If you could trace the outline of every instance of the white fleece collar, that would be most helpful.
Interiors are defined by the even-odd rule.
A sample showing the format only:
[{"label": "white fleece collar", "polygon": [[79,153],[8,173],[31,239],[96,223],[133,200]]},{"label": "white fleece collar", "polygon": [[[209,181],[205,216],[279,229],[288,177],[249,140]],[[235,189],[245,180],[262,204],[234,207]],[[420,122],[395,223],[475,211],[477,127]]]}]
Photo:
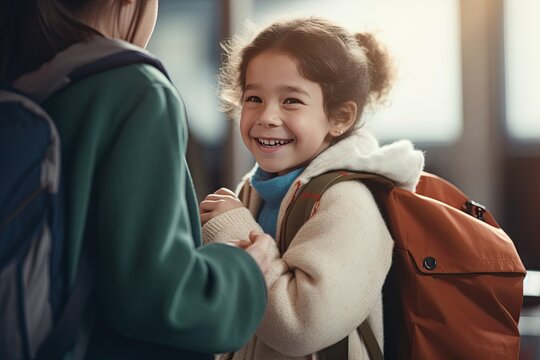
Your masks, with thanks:
[{"label": "white fleece collar", "polygon": [[365,129],[357,129],[351,135],[331,146],[312,161],[298,179],[304,183],[313,177],[328,171],[337,170],[363,171],[384,176],[395,182],[398,186],[414,192],[424,166],[424,155],[422,151],[415,150],[413,144],[407,140],[401,140],[380,147],[374,136]]}]

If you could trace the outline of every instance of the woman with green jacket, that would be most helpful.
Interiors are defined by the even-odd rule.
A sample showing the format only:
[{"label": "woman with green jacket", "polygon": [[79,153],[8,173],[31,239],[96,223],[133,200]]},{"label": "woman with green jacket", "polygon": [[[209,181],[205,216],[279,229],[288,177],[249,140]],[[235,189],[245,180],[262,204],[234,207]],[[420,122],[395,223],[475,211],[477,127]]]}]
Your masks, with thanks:
[{"label": "woman with green jacket", "polygon": [[[185,157],[187,134],[184,106],[176,90],[162,73],[150,65],[134,64],[98,74],[73,84],[45,100],[42,104],[57,126],[62,143],[62,165],[66,203],[67,279],[72,286],[84,238],[96,242],[97,287],[92,330],[86,353],[89,359],[188,359],[211,358],[211,353],[229,351],[241,347],[252,335],[263,316],[266,304],[266,288],[262,273],[269,266],[266,250],[271,239],[260,233],[249,248],[217,244],[201,247],[198,207]],[[55,71],[73,66],[81,49],[90,44],[103,42],[115,45],[145,47],[152,33],[157,15],[158,0],[5,0],[0,7],[0,19],[6,30],[0,36],[0,78],[38,98],[45,92]]]}]

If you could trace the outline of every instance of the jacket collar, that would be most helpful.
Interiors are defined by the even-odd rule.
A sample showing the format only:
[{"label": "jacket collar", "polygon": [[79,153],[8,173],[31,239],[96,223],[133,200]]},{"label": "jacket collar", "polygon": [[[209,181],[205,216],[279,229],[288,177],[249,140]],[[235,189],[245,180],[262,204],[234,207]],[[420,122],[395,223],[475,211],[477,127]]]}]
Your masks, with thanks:
[{"label": "jacket collar", "polygon": [[424,166],[424,155],[422,151],[415,150],[413,144],[407,140],[400,140],[381,147],[378,142],[372,134],[365,129],[361,128],[354,131],[351,135],[331,146],[313,160],[299,177],[300,182],[305,183],[313,177],[325,172],[336,170],[362,171],[384,176],[393,181],[398,186],[414,192]]}]

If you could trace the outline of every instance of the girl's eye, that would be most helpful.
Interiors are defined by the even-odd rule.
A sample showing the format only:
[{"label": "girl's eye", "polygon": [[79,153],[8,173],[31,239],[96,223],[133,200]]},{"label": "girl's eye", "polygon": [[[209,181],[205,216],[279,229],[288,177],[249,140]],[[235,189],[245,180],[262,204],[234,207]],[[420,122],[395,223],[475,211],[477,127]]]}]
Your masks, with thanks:
[{"label": "girl's eye", "polygon": [[245,102],[249,102],[262,103],[261,97],[260,99],[258,96],[247,96],[244,101]]},{"label": "girl's eye", "polygon": [[286,104],[303,104],[303,102],[295,98],[288,98],[286,99],[285,99],[283,103]]}]

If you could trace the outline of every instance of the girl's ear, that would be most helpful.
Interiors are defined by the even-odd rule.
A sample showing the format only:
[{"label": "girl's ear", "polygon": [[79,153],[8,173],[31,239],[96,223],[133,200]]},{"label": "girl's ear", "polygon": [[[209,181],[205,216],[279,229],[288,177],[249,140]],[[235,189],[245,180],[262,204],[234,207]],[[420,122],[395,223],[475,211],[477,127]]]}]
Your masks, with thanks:
[{"label": "girl's ear", "polygon": [[353,101],[345,101],[340,107],[336,115],[330,119],[330,127],[329,134],[334,137],[338,137],[348,131],[354,123],[356,119],[357,113],[357,104]]}]

